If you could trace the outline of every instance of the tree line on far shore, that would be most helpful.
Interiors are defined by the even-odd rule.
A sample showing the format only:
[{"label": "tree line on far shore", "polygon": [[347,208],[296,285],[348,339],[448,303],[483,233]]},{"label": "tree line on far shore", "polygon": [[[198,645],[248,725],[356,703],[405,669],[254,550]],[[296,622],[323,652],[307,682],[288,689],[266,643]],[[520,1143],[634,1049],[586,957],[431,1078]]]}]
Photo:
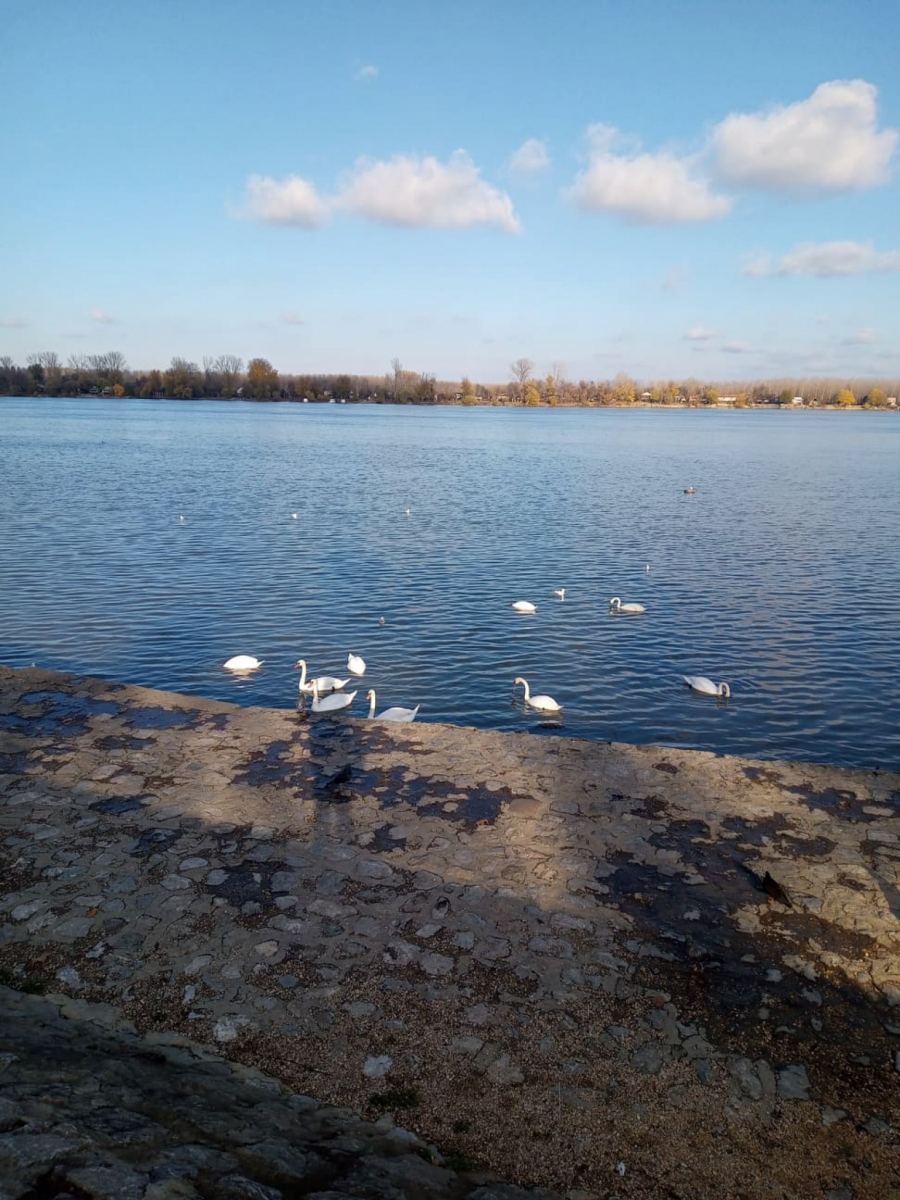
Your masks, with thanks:
[{"label": "tree line on far shore", "polygon": [[568,379],[564,364],[556,363],[545,376],[536,375],[534,362],[523,357],[510,365],[510,380],[501,384],[478,384],[465,377],[460,381],[437,381],[433,374],[404,370],[398,358],[391,361],[391,369],[383,375],[280,373],[266,358],[256,357],[245,363],[240,357],[228,354],[204,358],[201,365],[176,356],[165,369],[131,370],[118,350],[94,355],[72,354],[64,364],[54,351],[32,354],[22,366],[8,356],[0,356],[0,394],[16,396],[95,396],[190,399],[200,398],[324,402],[335,401],[382,403],[540,406],[721,405],[744,407],[773,404],[789,405],[800,399],[804,405],[879,408],[896,407],[900,380],[789,378],[750,383],[728,381],[706,382],[697,379],[638,381],[623,373],[604,381]]}]

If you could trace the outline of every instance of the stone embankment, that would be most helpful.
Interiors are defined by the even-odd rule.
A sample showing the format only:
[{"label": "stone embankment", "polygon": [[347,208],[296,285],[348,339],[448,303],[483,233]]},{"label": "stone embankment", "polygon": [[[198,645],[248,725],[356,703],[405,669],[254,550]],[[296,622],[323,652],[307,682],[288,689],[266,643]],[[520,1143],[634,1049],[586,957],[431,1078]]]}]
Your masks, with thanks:
[{"label": "stone embankment", "polygon": [[[123,1031],[200,1043],[278,1079],[288,1092],[359,1110],[371,1124],[322,1136],[357,1139],[362,1157],[383,1155],[389,1115],[422,1137],[422,1170],[444,1171],[453,1192],[396,1184],[396,1196],[467,1196],[474,1166],[571,1197],[821,1197],[837,1200],[900,1197],[900,778],[896,774],[759,762],[664,748],[611,745],[420,724],[399,728],[232,706],[42,671],[0,671],[0,977],[21,993],[47,991],[101,1005]],[[242,1140],[226,1170],[293,1197],[324,1189],[250,1171]],[[285,1133],[276,1121],[273,1136],[301,1155],[318,1155],[303,1131]],[[76,1197],[120,1195],[81,1175],[68,1189]],[[132,1165],[148,1189],[164,1183],[136,1149]],[[326,1130],[329,1117],[283,1097],[282,1105]],[[380,1196],[341,1179],[331,1189],[350,1196]],[[229,1150],[199,1128],[198,1143],[214,1155]],[[73,1138],[95,1138],[72,1113]]]}]

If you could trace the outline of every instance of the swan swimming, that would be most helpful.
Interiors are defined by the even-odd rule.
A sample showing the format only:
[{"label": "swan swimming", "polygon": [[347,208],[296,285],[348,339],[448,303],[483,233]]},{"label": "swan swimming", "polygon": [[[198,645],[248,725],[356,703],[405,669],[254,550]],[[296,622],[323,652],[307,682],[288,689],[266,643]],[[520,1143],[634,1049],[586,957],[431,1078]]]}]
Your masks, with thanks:
[{"label": "swan swimming", "polygon": [[340,711],[350,706],[358,692],[346,693],[336,693],[320,698],[315,679],[312,688],[313,693],[312,712],[317,713],[328,713]]},{"label": "swan swimming", "polygon": [[297,518],[298,520],[298,515],[295,511],[291,515],[292,519],[296,520]]},{"label": "swan swimming", "polygon": [[223,665],[224,669],[237,672],[254,670],[261,666],[263,660],[259,660],[255,657],[247,655],[237,655],[226,661]]},{"label": "swan swimming", "polygon": [[366,664],[364,660],[361,656],[350,653],[348,655],[347,666],[352,675],[360,676],[364,675],[366,668]]},{"label": "swan swimming", "polygon": [[520,684],[524,686],[524,700],[526,705],[543,712],[556,712],[561,711],[561,706],[551,697],[547,695],[541,695],[531,696],[528,682],[523,677],[516,677],[513,686]]},{"label": "swan swimming", "polygon": [[707,677],[697,676],[682,676],[685,683],[693,690],[702,694],[730,698],[731,694],[729,685],[725,682],[720,683],[717,688],[715,683]]},{"label": "swan swimming", "polygon": [[327,693],[342,690],[350,682],[349,678],[343,680],[328,676],[322,676],[308,682],[306,677],[307,667],[306,661],[301,659],[293,665],[302,669],[300,682],[298,690],[302,693],[311,694],[314,689],[314,684],[318,689],[319,693],[323,695]]},{"label": "swan swimming", "polygon": [[558,597],[559,599],[564,601],[566,591],[565,587],[560,589],[554,589],[554,595]]},{"label": "swan swimming", "polygon": [[533,603],[525,601],[518,601],[512,603],[511,607],[516,611],[522,613],[536,613],[537,607]]},{"label": "swan swimming", "polygon": [[[421,706],[417,705],[414,709],[399,707],[391,707],[378,714],[377,719],[398,722],[413,722]],[[367,696],[370,702],[369,719],[375,719],[376,693],[374,689],[369,689]]]},{"label": "swan swimming", "polygon": [[637,603],[629,603],[623,604],[619,597],[615,597],[610,600],[610,610],[613,611],[626,614],[638,614],[646,612],[645,606]]}]

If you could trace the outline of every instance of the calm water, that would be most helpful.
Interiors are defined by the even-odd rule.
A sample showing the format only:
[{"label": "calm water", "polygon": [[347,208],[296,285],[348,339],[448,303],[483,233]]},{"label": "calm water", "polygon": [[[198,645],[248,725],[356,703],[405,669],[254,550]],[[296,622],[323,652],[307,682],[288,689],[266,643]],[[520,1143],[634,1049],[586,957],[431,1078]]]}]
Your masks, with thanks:
[{"label": "calm water", "polygon": [[[377,687],[379,706],[422,704],[420,719],[507,729],[557,730],[591,739],[662,743],[759,756],[896,767],[900,762],[900,419],[890,414],[474,410],[195,402],[35,401],[0,399],[0,662],[44,665],[249,704],[294,706],[300,656],[318,673],[341,674],[351,649],[369,662],[353,712],[363,715],[365,688]],[[519,673],[564,705],[557,723],[511,705],[511,680]],[[680,682],[682,672],[730,682],[734,697],[728,705],[689,693]],[[251,653],[267,661],[251,677],[230,677],[220,664],[235,653]],[[611,617],[607,603],[613,595],[648,606],[642,617]],[[508,606],[521,598],[539,605],[535,616],[518,616]]]}]

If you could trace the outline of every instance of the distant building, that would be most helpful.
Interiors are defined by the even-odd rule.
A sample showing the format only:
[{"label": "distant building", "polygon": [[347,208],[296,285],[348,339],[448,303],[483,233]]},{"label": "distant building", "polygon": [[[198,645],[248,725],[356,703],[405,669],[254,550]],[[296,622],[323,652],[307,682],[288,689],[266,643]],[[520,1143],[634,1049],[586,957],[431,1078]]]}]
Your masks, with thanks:
[{"label": "distant building", "polygon": [[898,397],[892,396],[888,397],[886,402],[889,407],[896,408],[898,407]]},{"label": "distant building", "polygon": [[737,400],[737,396],[720,396],[716,402],[717,406],[727,406],[735,404]]},{"label": "distant building", "polygon": [[797,407],[804,406],[804,399],[800,396],[794,396],[791,401],[791,405]]}]

